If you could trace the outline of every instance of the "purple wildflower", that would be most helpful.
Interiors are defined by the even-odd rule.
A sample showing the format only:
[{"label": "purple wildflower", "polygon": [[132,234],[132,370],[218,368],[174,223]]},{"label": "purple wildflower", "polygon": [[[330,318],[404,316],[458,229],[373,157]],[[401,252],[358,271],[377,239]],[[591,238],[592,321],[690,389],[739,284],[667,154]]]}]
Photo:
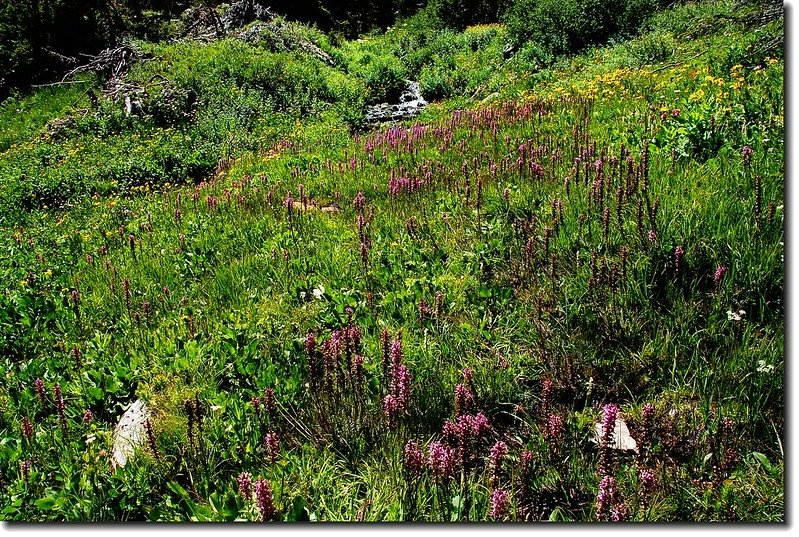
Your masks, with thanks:
[{"label": "purple wildflower", "polygon": [[34,433],[32,424],[27,417],[23,417],[21,421],[21,427],[23,436],[28,442],[32,442]]},{"label": "purple wildflower", "polygon": [[545,429],[545,434],[551,442],[555,443],[562,439],[564,432],[564,422],[562,417],[555,414],[551,414],[547,421]]},{"label": "purple wildflower", "polygon": [[91,409],[86,409],[83,415],[83,422],[88,425],[89,424],[93,421],[94,415]]},{"label": "purple wildflower", "polygon": [[644,507],[648,506],[652,496],[652,494],[658,485],[658,480],[654,472],[650,468],[645,468],[640,471],[639,478],[640,476],[640,491],[641,505]]},{"label": "purple wildflower", "polygon": [[252,479],[251,475],[247,472],[243,472],[238,476],[237,480],[240,494],[246,499],[250,500],[252,493]]},{"label": "purple wildflower", "polygon": [[418,475],[421,473],[424,462],[424,456],[418,444],[414,441],[410,440],[406,444],[404,448],[404,467],[413,475]]},{"label": "purple wildflower", "polygon": [[719,265],[716,269],[714,275],[714,283],[717,288],[726,274],[728,269],[724,265]]},{"label": "purple wildflower", "polygon": [[268,387],[263,390],[263,401],[264,409],[267,415],[270,419],[274,419],[276,415],[276,403],[274,390]]},{"label": "purple wildflower", "polygon": [[398,409],[405,413],[409,412],[410,404],[410,388],[411,376],[409,370],[404,364],[400,364],[394,373],[394,389],[398,405]]},{"label": "purple wildflower", "polygon": [[148,441],[151,450],[155,458],[158,459],[160,458],[160,453],[158,449],[157,444],[152,425],[150,419],[146,419],[144,423]]},{"label": "purple wildflower", "polygon": [[598,520],[607,520],[609,511],[614,503],[617,492],[615,480],[611,475],[605,475],[600,483],[596,501],[596,516]]},{"label": "purple wildflower", "polygon": [[383,401],[383,412],[387,419],[389,428],[392,430],[395,424],[395,420],[398,410],[398,404],[397,400],[395,396],[391,394],[386,395]]},{"label": "purple wildflower", "polygon": [[29,479],[31,467],[31,460],[24,460],[19,463],[20,465],[21,476],[25,482]]},{"label": "purple wildflower", "polygon": [[752,149],[749,145],[744,145],[741,152],[743,164],[747,167],[751,165],[751,162],[753,154],[754,153]]},{"label": "purple wildflower", "polygon": [[264,438],[264,444],[270,464],[274,465],[278,457],[280,450],[279,439],[277,435],[274,431],[270,429],[266,434]]},{"label": "purple wildflower", "polygon": [[462,372],[463,376],[464,382],[467,383],[471,382],[473,378],[473,371],[471,367],[465,367]]},{"label": "purple wildflower", "polygon": [[268,521],[272,519],[276,513],[276,509],[274,504],[274,500],[270,483],[266,479],[260,478],[255,482],[255,493],[257,506],[262,522]]},{"label": "purple wildflower", "polygon": [[45,387],[43,382],[40,377],[34,380],[34,388],[36,392],[43,407],[46,407],[47,401],[47,396]]},{"label": "purple wildflower", "polygon": [[364,357],[360,355],[356,355],[352,361],[351,370],[351,374],[354,381],[358,386],[364,382],[364,375],[363,371]]},{"label": "purple wildflower", "polygon": [[454,454],[452,449],[439,442],[432,442],[429,446],[429,459],[428,463],[433,475],[437,479],[447,479],[451,476],[454,469]]},{"label": "purple wildflower", "polygon": [[614,441],[614,434],[619,408],[614,404],[606,404],[603,411],[602,428],[600,442],[600,457],[598,467],[599,475],[605,476],[610,475],[613,445]]},{"label": "purple wildflower", "polygon": [[491,427],[489,421],[485,415],[481,412],[473,417],[472,422],[472,433],[478,438],[490,431]]},{"label": "purple wildflower", "polygon": [[508,492],[502,489],[494,489],[491,497],[490,512],[490,517],[495,520],[500,520],[505,516],[509,503],[509,496]]},{"label": "purple wildflower", "polygon": [[679,276],[682,271],[683,260],[685,252],[682,245],[678,245],[675,249],[674,258],[675,275]]},{"label": "purple wildflower", "polygon": [[467,386],[463,383],[458,383],[455,388],[455,412],[457,416],[464,414],[473,401],[473,395]]},{"label": "purple wildflower", "polygon": [[508,451],[507,445],[502,441],[497,441],[491,449],[489,453],[489,464],[491,471],[491,483],[496,484],[499,478],[499,474],[502,466],[502,461]]},{"label": "purple wildflower", "polygon": [[353,201],[353,206],[357,212],[362,213],[364,209],[366,200],[363,192],[359,191]]},{"label": "purple wildflower", "polygon": [[311,330],[306,336],[305,345],[308,373],[311,386],[315,385],[317,380],[316,359],[316,342],[315,335]]}]

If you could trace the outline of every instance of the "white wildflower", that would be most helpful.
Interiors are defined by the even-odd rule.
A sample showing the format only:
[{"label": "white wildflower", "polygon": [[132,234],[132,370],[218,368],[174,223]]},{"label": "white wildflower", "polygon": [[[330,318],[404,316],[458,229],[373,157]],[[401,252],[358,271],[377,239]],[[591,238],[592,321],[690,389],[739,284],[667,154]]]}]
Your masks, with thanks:
[{"label": "white wildflower", "polygon": [[727,313],[728,320],[737,321],[741,321],[746,314],[747,313],[743,310],[739,310],[736,312],[730,309]]},{"label": "white wildflower", "polygon": [[774,364],[769,364],[764,360],[758,360],[757,366],[756,370],[761,373],[770,373],[774,372],[775,368]]}]

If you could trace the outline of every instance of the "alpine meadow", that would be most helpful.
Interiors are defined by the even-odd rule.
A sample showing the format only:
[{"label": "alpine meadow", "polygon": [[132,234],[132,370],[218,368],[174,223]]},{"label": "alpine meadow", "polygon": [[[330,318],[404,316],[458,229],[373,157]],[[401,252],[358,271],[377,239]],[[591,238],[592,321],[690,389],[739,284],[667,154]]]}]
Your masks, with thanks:
[{"label": "alpine meadow", "polygon": [[785,523],[785,24],[783,3],[774,0],[261,0],[0,0],[0,521],[11,522],[394,522]]}]

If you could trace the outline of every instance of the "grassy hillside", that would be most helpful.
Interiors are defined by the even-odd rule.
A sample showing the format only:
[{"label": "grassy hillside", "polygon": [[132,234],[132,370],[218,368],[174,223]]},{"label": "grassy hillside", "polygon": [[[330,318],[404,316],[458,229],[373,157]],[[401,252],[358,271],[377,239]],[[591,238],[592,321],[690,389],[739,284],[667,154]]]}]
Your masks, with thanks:
[{"label": "grassy hillside", "polygon": [[[331,61],[271,39],[136,44],[148,59],[134,66],[125,80],[143,88],[140,115],[126,115],[122,102],[99,97],[102,81],[87,75],[80,84],[45,89],[0,102],[0,356],[6,373],[0,387],[0,503],[2,520],[161,521],[207,520],[512,521],[784,521],[784,71],[781,18],[764,24],[751,18],[756,8],[719,1],[680,5],[649,18],[640,36],[575,55],[546,58],[532,43],[509,52],[507,28],[499,24],[431,32],[421,15],[359,40],[340,40],[293,22],[288,30],[323,51]],[[148,440],[124,468],[110,469],[113,428],[125,407],[139,398],[151,409]],[[374,128],[363,123],[363,107],[395,96],[408,78],[417,80],[431,104],[415,120]],[[637,442],[637,452],[611,449],[617,415]]]}]

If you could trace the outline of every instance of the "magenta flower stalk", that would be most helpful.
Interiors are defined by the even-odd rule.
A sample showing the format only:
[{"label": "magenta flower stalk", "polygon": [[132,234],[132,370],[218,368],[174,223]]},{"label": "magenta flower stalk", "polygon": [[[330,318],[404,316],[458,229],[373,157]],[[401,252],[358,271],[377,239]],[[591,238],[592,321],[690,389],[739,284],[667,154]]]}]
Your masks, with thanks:
[{"label": "magenta flower stalk", "polygon": [[360,254],[361,262],[364,267],[364,268],[368,267],[368,247],[366,242],[365,241],[360,243]]},{"label": "magenta flower stalk", "polygon": [[271,485],[266,479],[260,478],[255,482],[255,489],[256,503],[262,522],[271,521],[276,513]]},{"label": "magenta flower stalk", "polygon": [[552,413],[547,420],[545,431],[547,437],[553,446],[560,442],[563,438],[564,432],[564,422],[562,417]]},{"label": "magenta flower stalk", "polygon": [[489,514],[492,519],[499,520],[505,516],[509,503],[509,493],[503,489],[494,489],[492,493],[490,505],[490,510]]},{"label": "magenta flower stalk", "polygon": [[497,441],[491,449],[489,453],[489,464],[491,471],[491,482],[495,484],[498,482],[499,472],[500,474],[503,459],[506,455],[508,451],[507,445],[502,441]]},{"label": "magenta flower stalk", "polygon": [[383,412],[387,419],[389,429],[393,429],[396,423],[396,419],[399,407],[396,397],[391,394],[389,394],[384,397],[383,402]]},{"label": "magenta flower stalk", "polygon": [[741,153],[743,165],[750,168],[752,157],[754,152],[749,145],[744,145]]},{"label": "magenta flower stalk", "polygon": [[404,447],[403,461],[406,469],[412,476],[420,475],[424,465],[424,456],[419,446],[415,441],[409,440]]},{"label": "magenta flower stalk", "polygon": [[28,442],[32,442],[34,433],[32,424],[27,417],[23,417],[21,421],[21,426],[23,438],[25,438]]},{"label": "magenta flower stalk", "polygon": [[84,424],[89,424],[93,421],[94,415],[91,409],[86,409],[83,415],[83,420]]},{"label": "magenta flower stalk", "polygon": [[642,455],[650,448],[653,436],[654,420],[654,406],[649,401],[642,407],[641,442],[640,454]]},{"label": "magenta flower stalk", "polygon": [[351,375],[356,385],[360,386],[364,381],[364,372],[363,367],[364,361],[364,357],[360,355],[356,355],[352,360],[351,369]]},{"label": "magenta flower stalk", "polygon": [[353,200],[353,205],[356,211],[360,213],[363,213],[365,206],[366,201],[364,193],[360,190]]},{"label": "magenta flower stalk", "polygon": [[599,486],[599,490],[596,499],[596,514],[597,520],[603,521],[608,519],[609,512],[614,503],[617,492],[615,480],[611,475],[605,475],[601,481]]},{"label": "magenta flower stalk", "polygon": [[160,459],[160,453],[158,449],[157,444],[152,425],[150,419],[145,419],[145,430],[147,435],[148,443],[153,454],[156,459]]},{"label": "magenta flower stalk", "polygon": [[397,410],[404,414],[408,413],[410,406],[410,400],[411,390],[410,386],[411,380],[411,374],[407,367],[400,362],[392,371],[391,393],[395,396],[397,405]]},{"label": "magenta flower stalk", "polygon": [[136,238],[134,234],[130,233],[128,236],[128,242],[131,253],[135,260],[136,254],[136,248],[135,250],[136,242]]},{"label": "magenta flower stalk", "polygon": [[391,349],[390,353],[391,357],[391,364],[392,370],[398,367],[402,360],[402,343],[399,335],[394,339],[391,345]]},{"label": "magenta flower stalk", "polygon": [[436,480],[446,480],[452,476],[454,469],[454,454],[452,449],[439,442],[432,442],[429,446],[428,453],[429,455],[428,464],[433,475]]},{"label": "magenta flower stalk", "polygon": [[553,391],[554,387],[552,382],[549,378],[544,378],[541,383],[541,400],[540,415],[543,419],[549,415],[553,397]]},{"label": "magenta flower stalk", "polygon": [[40,378],[36,378],[34,382],[34,388],[41,403],[44,408],[47,404],[47,396],[45,387],[43,382]]},{"label": "magenta flower stalk", "polygon": [[78,346],[74,346],[72,350],[72,355],[75,363],[76,369],[81,370],[82,368],[82,360],[80,348]]},{"label": "magenta flower stalk", "polygon": [[280,453],[279,439],[277,435],[274,431],[270,429],[267,433],[264,438],[264,444],[270,464],[274,465]]},{"label": "magenta flower stalk", "polygon": [[678,245],[675,249],[674,258],[675,275],[678,276],[682,273],[683,261],[685,253],[684,249],[682,245]]},{"label": "magenta flower stalk", "polygon": [[252,476],[248,472],[244,472],[239,475],[237,479],[238,485],[238,489],[240,493],[245,499],[249,500],[252,495]]},{"label": "magenta flower stalk", "polygon": [[611,508],[611,521],[616,522],[624,522],[627,518],[627,507],[623,502],[619,501]]},{"label": "magenta flower stalk", "polygon": [[474,398],[468,387],[464,383],[459,383],[455,389],[455,413],[457,417],[465,413],[468,409]]},{"label": "magenta flower stalk", "polygon": [[726,274],[728,269],[724,265],[719,265],[716,269],[714,275],[714,284],[717,288]]},{"label": "magenta flower stalk", "polygon": [[655,231],[651,229],[650,229],[647,234],[648,239],[651,243],[655,243],[657,240],[657,235]]},{"label": "magenta flower stalk", "polygon": [[316,354],[316,343],[315,334],[311,331],[306,335],[305,346],[309,379],[311,387],[314,387],[317,381]]},{"label": "magenta flower stalk", "polygon": [[20,468],[21,476],[24,481],[28,481],[30,475],[31,467],[31,460],[23,460],[20,464]]},{"label": "magenta flower stalk", "polygon": [[613,441],[613,434],[618,416],[618,407],[614,404],[606,404],[603,411],[602,432],[602,444],[606,446],[611,444]]},{"label": "magenta flower stalk", "polygon": [[629,248],[625,245],[620,248],[621,266],[621,278],[626,281],[627,277],[627,262],[629,254]]},{"label": "magenta flower stalk", "polygon": [[658,480],[654,472],[648,468],[644,468],[639,472],[640,484],[640,501],[641,505],[645,510],[651,500],[653,492],[657,489],[658,484]]},{"label": "magenta flower stalk", "polygon": [[468,383],[467,384],[471,382],[473,378],[473,369],[470,367],[465,367],[462,372],[464,383]]},{"label": "magenta flower stalk", "polygon": [[[343,329],[345,336],[346,346],[346,350],[348,354],[360,351],[361,339],[361,333],[359,327],[355,325],[351,325]],[[351,323],[351,318],[354,312],[352,308],[348,308],[348,323]]]},{"label": "magenta flower stalk", "polygon": [[529,450],[523,450],[521,457],[521,467],[523,476],[529,476],[535,456],[534,452]]},{"label": "magenta flower stalk", "polygon": [[471,423],[472,427],[472,433],[475,437],[479,438],[486,434],[491,430],[491,426],[489,421],[487,417],[481,412],[474,416]]},{"label": "magenta flower stalk", "polygon": [[276,414],[276,402],[274,390],[268,387],[263,390],[263,399],[264,409],[267,415],[271,420],[275,418]]},{"label": "magenta flower stalk", "polygon": [[126,307],[129,311],[131,307],[131,298],[132,298],[130,282],[128,278],[123,278],[122,285],[124,296]]},{"label": "magenta flower stalk", "polygon": [[615,425],[618,417],[618,407],[614,404],[606,404],[603,411],[602,428],[602,432],[600,440],[600,455],[598,471],[600,476],[606,476],[610,474],[611,470],[611,464]]}]

